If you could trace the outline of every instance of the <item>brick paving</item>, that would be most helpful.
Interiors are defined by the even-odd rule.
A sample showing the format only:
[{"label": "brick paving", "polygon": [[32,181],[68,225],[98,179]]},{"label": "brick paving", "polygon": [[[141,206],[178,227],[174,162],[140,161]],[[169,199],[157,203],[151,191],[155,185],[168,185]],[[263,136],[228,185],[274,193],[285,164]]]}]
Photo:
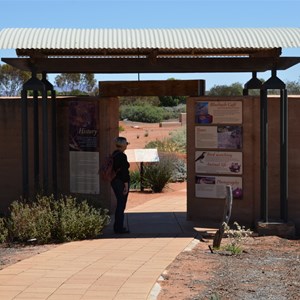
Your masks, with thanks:
[{"label": "brick paving", "polygon": [[33,299],[66,300],[70,299],[97,300],[129,300],[140,299],[151,300],[156,298],[155,284],[160,275],[179,253],[191,244],[197,235],[192,223],[186,221],[186,190],[181,190],[161,196],[128,210],[126,214],[130,228],[130,234],[115,235],[110,224],[98,239],[72,242],[63,244],[48,251],[19,262],[0,271],[0,300],[19,299]]}]

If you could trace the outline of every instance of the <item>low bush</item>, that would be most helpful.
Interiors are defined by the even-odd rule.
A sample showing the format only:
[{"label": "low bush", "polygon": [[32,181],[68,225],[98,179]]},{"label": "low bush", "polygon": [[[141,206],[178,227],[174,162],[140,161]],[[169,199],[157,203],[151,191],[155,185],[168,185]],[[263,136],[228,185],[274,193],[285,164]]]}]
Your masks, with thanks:
[{"label": "low bush", "polygon": [[186,160],[178,157],[174,156],[172,173],[171,182],[182,182],[186,180],[187,178],[187,171]]},{"label": "low bush", "polygon": [[45,197],[37,196],[36,201],[29,203],[25,202],[21,200],[13,202],[10,207],[10,216],[7,221],[8,230],[10,239],[14,241],[21,242],[25,242],[31,239],[37,239],[38,242],[43,244],[49,242],[51,239],[51,230],[53,226],[55,221],[52,213],[51,204],[53,197]]},{"label": "low bush", "polygon": [[158,123],[164,120],[174,119],[178,119],[180,113],[185,111],[185,105],[179,105],[175,107],[159,107],[151,105],[148,103],[141,103],[133,105],[120,105],[120,119],[122,120],[127,119],[131,121],[151,123]]},{"label": "low bush", "polygon": [[141,185],[141,180],[140,171],[138,170],[134,170],[136,171],[130,171],[130,188],[134,190],[139,189]]},{"label": "low bush", "polygon": [[100,234],[104,226],[108,224],[109,220],[109,216],[107,215],[105,210],[100,209],[96,209],[88,205],[89,204],[85,201],[78,203],[74,197],[67,196],[54,203],[54,213],[56,221],[56,226],[54,227],[53,238],[59,241],[65,241],[78,240],[95,237]]},{"label": "low bush", "polygon": [[4,243],[7,239],[8,235],[8,231],[6,227],[5,220],[4,218],[0,218],[0,243]]},{"label": "low bush", "polygon": [[149,105],[144,105],[142,106],[138,105],[132,106],[134,105],[123,105],[125,106],[120,106],[120,118],[123,119],[127,119],[131,121],[141,122],[152,123],[157,123],[161,122],[164,118],[164,109],[160,107],[156,107]]},{"label": "low bush", "polygon": [[144,171],[144,181],[145,185],[150,187],[154,193],[158,193],[162,191],[165,187],[171,180],[173,172],[173,162],[168,155],[164,155],[160,157],[160,161],[158,163],[154,163],[146,165],[145,164]]},{"label": "low bush", "polygon": [[10,207],[10,215],[7,219],[7,229],[10,240],[18,242],[26,242],[31,239],[36,239],[37,243],[42,244],[50,242],[62,242],[97,237],[101,232],[105,225],[109,223],[109,218],[108,211],[103,209],[97,209],[91,206],[85,201],[80,202],[75,198],[71,196],[62,196],[56,200],[51,196],[37,196],[35,200],[31,202],[26,202],[21,200],[13,202]]},{"label": "low bush", "polygon": [[237,255],[242,253],[243,252],[242,245],[252,234],[253,232],[249,229],[245,229],[245,227],[240,225],[236,222],[234,222],[233,226],[234,225],[235,229],[230,228],[230,226],[226,223],[222,224],[224,225],[224,233],[228,236],[229,240],[229,243],[223,247],[225,250],[230,252],[234,255]]},{"label": "low bush", "polygon": [[185,126],[180,129],[175,131],[170,132],[170,137],[165,138],[161,140],[150,141],[150,142],[146,144],[145,148],[157,148],[159,152],[160,150],[161,152],[182,153],[186,153],[186,128]]}]

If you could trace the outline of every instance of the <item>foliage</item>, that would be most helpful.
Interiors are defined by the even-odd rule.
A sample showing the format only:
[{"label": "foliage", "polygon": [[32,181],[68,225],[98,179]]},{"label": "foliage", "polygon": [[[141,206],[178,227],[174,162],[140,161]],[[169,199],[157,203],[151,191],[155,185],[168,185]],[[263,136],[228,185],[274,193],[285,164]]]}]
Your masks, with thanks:
[{"label": "foliage", "polygon": [[0,96],[19,96],[23,85],[31,76],[30,72],[25,72],[6,64],[2,64],[4,65],[0,65]]},{"label": "foliage", "polygon": [[57,87],[61,90],[60,94],[67,95],[79,95],[85,93],[85,94],[92,93],[96,86],[96,81],[94,77],[94,74],[74,73],[61,73],[55,77],[55,83]]},{"label": "foliage", "polygon": [[26,202],[21,200],[13,202],[10,207],[10,215],[7,220],[7,228],[10,239],[19,242],[26,242],[31,239],[36,239],[38,243],[43,244],[52,241],[57,241],[61,242],[73,240],[78,240],[88,238],[93,238],[100,234],[104,226],[108,224],[109,220],[107,210],[97,209],[91,206],[85,201],[79,202],[76,198],[69,196],[61,196],[60,199],[55,200],[53,196],[42,196],[38,195],[34,201],[30,202]]},{"label": "foliage", "polygon": [[173,165],[171,182],[182,182],[186,180],[187,178],[187,171],[186,160],[181,158],[179,158],[174,155]]},{"label": "foliage", "polygon": [[184,126],[179,130],[170,132],[170,137],[165,138],[161,140],[150,141],[150,142],[146,144],[145,148],[156,148],[161,152],[170,152],[175,153],[173,152],[180,153],[186,153],[186,127]]},{"label": "foliage", "polygon": [[119,97],[120,105],[133,105],[133,106],[137,105],[141,106],[146,105],[159,106],[160,104],[159,98],[156,96],[142,96],[144,97],[138,96],[140,97],[132,96],[125,96],[123,97]]},{"label": "foliage", "polygon": [[252,231],[249,229],[246,230],[244,226],[240,226],[237,222],[234,222],[234,227],[235,225],[236,229],[231,229],[229,225],[227,223],[223,223],[224,227],[224,233],[228,236],[229,240],[229,243],[225,246],[225,250],[229,251],[234,255],[242,253],[242,245],[245,240],[247,240],[248,237],[252,235]]},{"label": "foliage", "polygon": [[163,108],[159,107],[155,107],[148,104],[142,106],[138,105],[137,106],[127,105],[120,106],[120,118],[123,119],[127,119],[133,121],[151,123],[156,123],[161,122],[164,118],[164,112]]},{"label": "foliage", "polygon": [[93,238],[100,234],[104,226],[108,224],[109,220],[109,217],[106,210],[98,209],[98,210],[88,205],[89,204],[85,201],[78,203],[74,197],[67,196],[62,198],[58,201],[54,202],[54,215],[56,220],[56,224],[55,229],[53,233],[53,238],[61,242],[65,241],[78,240],[89,238]]},{"label": "foliage", "polygon": [[140,171],[138,170],[134,170],[136,171],[130,171],[130,189],[139,189],[141,185],[141,180]]},{"label": "foliage", "polygon": [[21,242],[25,242],[31,239],[35,238],[41,243],[48,243],[51,239],[51,230],[55,222],[52,212],[51,205],[52,200],[53,202],[53,197],[45,197],[37,196],[37,200],[31,203],[27,203],[23,201],[15,201],[11,204],[10,209],[11,212],[10,217],[8,220],[8,225],[9,235],[11,239]]},{"label": "foliage", "polygon": [[159,163],[153,163],[145,165],[144,170],[144,179],[145,185],[150,187],[154,193],[161,193],[164,188],[171,180],[172,176],[173,164],[172,158],[171,160],[169,156],[165,155],[166,156],[161,156],[160,159]]},{"label": "foliage", "polygon": [[8,232],[7,228],[5,224],[5,220],[4,218],[0,218],[0,243],[2,243],[6,241],[8,236]]},{"label": "foliage", "polygon": [[184,104],[179,104],[179,105],[172,107],[163,107],[164,111],[164,118],[165,120],[172,119],[178,119],[180,113],[185,113],[186,111],[186,105]]},{"label": "foliage", "polygon": [[235,83],[230,84],[232,85],[215,85],[208,91],[207,95],[210,96],[241,96],[243,93],[243,87],[241,83],[237,82]]},{"label": "foliage", "polygon": [[291,95],[300,95],[300,80],[296,81],[287,81],[286,83],[286,87],[288,91],[288,94]]}]

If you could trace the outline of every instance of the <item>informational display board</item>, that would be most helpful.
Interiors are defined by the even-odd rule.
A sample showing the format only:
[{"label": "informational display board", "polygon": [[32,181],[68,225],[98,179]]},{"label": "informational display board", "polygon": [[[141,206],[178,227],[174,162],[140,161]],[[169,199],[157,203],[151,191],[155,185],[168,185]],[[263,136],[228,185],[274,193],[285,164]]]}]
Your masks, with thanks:
[{"label": "informational display board", "polygon": [[241,175],[243,171],[242,168],[242,152],[233,152],[211,151],[196,151],[195,162],[195,167],[196,173],[213,174],[230,174]]},{"label": "informational display board", "polygon": [[99,167],[99,152],[71,151],[70,154],[70,190],[72,193],[93,194],[99,194],[99,177],[98,173]]},{"label": "informational display board", "polygon": [[242,149],[243,136],[242,135],[242,126],[238,125],[220,125],[216,126],[195,126],[195,148],[203,148],[224,149]]},{"label": "informational display board", "polygon": [[226,198],[226,186],[231,185],[233,192],[234,199],[241,199],[243,195],[242,179],[243,171],[243,155],[242,151],[243,147],[242,106],[242,101],[200,101],[195,102],[195,173],[196,178],[195,183],[195,196],[199,198]]},{"label": "informational display board", "polygon": [[196,175],[196,197],[203,198],[226,198],[226,186],[228,185],[232,186],[233,198],[237,199],[241,199],[243,195],[242,184],[242,177],[216,176]]},{"label": "informational display board", "polygon": [[126,155],[129,162],[159,162],[159,158],[158,154],[157,149],[127,149],[125,152]]},{"label": "informational display board", "polygon": [[242,101],[200,101],[196,103],[195,116],[195,124],[224,124],[228,123],[233,124],[242,124]]},{"label": "informational display board", "polygon": [[70,165],[70,192],[74,193],[93,194],[99,194],[99,174],[98,176],[99,164],[98,137],[99,128],[98,115],[98,103],[93,101],[79,101],[73,101],[69,103],[69,143]]}]

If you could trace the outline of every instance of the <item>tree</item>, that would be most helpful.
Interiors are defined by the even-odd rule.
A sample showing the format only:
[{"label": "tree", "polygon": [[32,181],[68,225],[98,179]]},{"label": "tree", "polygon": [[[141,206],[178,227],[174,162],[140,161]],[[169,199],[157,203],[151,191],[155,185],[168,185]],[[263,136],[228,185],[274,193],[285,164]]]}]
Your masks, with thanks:
[{"label": "tree", "polygon": [[62,74],[56,76],[55,79],[55,83],[57,87],[61,89],[63,95],[64,94],[68,94],[66,95],[75,94],[77,95],[82,93],[87,94],[92,93],[93,91],[96,87],[96,81],[94,77],[94,74],[72,73],[60,73]]},{"label": "tree", "polygon": [[286,87],[288,91],[288,94],[293,95],[300,95],[300,81],[287,81],[286,83]]},{"label": "tree", "polygon": [[2,64],[4,65],[0,65],[0,95],[3,96],[16,96],[20,95],[21,90],[24,83],[31,77],[31,73],[29,72],[22,71],[11,66],[6,64]]},{"label": "tree", "polygon": [[208,96],[241,96],[243,93],[243,87],[241,83],[237,82],[227,86],[229,85],[215,85],[207,92]]}]

